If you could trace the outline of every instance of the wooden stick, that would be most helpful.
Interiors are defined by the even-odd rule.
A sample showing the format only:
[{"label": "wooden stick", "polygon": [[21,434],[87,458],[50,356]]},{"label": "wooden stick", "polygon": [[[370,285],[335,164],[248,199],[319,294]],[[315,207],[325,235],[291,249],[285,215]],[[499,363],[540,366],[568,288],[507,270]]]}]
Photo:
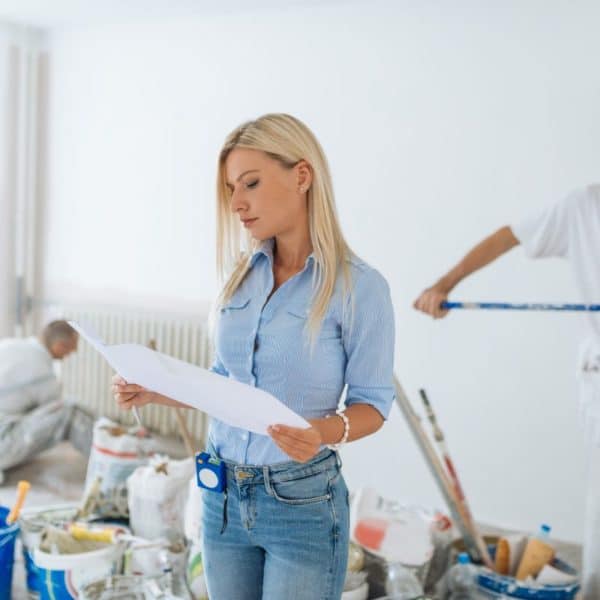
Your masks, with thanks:
[{"label": "wooden stick", "polygon": [[426,414],[432,426],[434,438],[437,442],[449,475],[450,480],[454,488],[458,502],[462,505],[464,514],[485,565],[491,569],[495,570],[494,564],[490,556],[486,545],[479,531],[471,511],[458,476],[454,463],[450,455],[443,432],[439,426],[436,416],[430,403],[425,390],[421,389],[419,392],[423,402]]},{"label": "wooden stick", "polygon": [[29,482],[23,480],[18,482],[17,489],[17,496],[12,508],[9,513],[6,519],[6,524],[9,525],[13,524],[18,518],[28,492],[31,486]]},{"label": "wooden stick", "polygon": [[415,412],[397,378],[394,376],[394,384],[396,392],[396,401],[404,416],[417,444],[421,450],[435,480],[451,513],[453,519],[462,535],[467,550],[474,561],[483,561],[482,557],[470,527],[462,505],[458,500],[456,493],[440,460],[432,444],[421,425],[420,418]]}]

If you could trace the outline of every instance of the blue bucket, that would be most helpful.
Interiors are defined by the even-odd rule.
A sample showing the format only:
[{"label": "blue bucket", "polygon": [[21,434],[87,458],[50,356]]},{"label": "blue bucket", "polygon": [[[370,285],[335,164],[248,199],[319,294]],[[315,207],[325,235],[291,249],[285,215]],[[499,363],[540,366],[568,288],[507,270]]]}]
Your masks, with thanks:
[{"label": "blue bucket", "polygon": [[12,580],[15,542],[20,528],[16,522],[11,525],[6,525],[6,519],[10,511],[8,508],[0,506],[0,600],[10,600],[11,596]]},{"label": "blue bucket", "polygon": [[[580,584],[577,579],[571,584],[530,586],[523,581],[518,581],[513,577],[501,575],[485,569],[481,569],[478,574],[478,591],[483,598],[514,598],[524,600],[573,600],[580,588]],[[550,565],[570,575],[577,576],[576,570],[565,562],[555,558]],[[495,546],[489,546],[490,554],[495,556]]]}]

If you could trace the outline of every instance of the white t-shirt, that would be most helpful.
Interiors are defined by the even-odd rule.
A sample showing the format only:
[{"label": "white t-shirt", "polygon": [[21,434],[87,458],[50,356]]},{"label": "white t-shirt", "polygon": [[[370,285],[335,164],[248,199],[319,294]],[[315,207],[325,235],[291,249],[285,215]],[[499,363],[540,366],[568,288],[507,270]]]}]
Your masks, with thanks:
[{"label": "white t-shirt", "polygon": [[[527,255],[532,258],[555,257],[562,257],[570,261],[583,304],[600,304],[600,185],[592,185],[585,188],[576,190],[563,200],[539,213],[529,217],[512,227],[513,233],[523,246]],[[600,443],[600,312],[590,312],[585,314],[585,321],[589,336],[582,342],[578,367],[580,386],[580,395],[582,414],[585,423],[591,421],[588,417],[593,416],[595,424],[591,433],[596,443]]]},{"label": "white t-shirt", "polygon": [[60,399],[60,386],[53,369],[53,360],[51,355],[38,339],[32,338],[9,338],[0,340],[0,417],[8,417],[22,414],[43,403]]},{"label": "white t-shirt", "polygon": [[[532,258],[555,257],[565,257],[571,264],[580,293],[582,302],[588,304],[600,304],[600,185],[593,185],[571,193],[568,197],[540,213],[531,216],[512,227],[513,233],[523,246],[527,255]],[[600,339],[600,312],[590,312],[585,314],[590,334]]]}]

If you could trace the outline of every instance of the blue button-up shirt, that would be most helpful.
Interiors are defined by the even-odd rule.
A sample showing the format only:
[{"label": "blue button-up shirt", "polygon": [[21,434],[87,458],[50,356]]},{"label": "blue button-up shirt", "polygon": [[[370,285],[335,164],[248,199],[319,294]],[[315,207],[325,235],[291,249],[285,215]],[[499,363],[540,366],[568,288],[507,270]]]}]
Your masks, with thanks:
[{"label": "blue button-up shirt", "polygon": [[[252,257],[250,270],[228,303],[221,308],[216,328],[214,372],[267,391],[306,419],[321,418],[336,411],[345,388],[345,404],[365,403],[374,406],[386,419],[394,398],[393,374],[395,326],[389,286],[380,273],[356,257],[350,259],[352,294],[344,296],[343,279],[340,275],[318,335],[312,344],[306,324],[314,289],[313,280],[314,257],[309,255],[303,270],[286,281],[268,298],[274,285],[273,266],[273,240],[262,244]],[[243,430],[212,419],[209,438],[221,458],[245,464],[263,465],[291,460],[270,437]]]}]

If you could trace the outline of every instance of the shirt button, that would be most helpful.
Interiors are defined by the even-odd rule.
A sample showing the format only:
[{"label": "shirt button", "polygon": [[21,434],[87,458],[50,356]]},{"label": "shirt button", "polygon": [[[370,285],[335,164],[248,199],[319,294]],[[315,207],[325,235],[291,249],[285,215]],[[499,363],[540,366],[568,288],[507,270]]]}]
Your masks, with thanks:
[{"label": "shirt button", "polygon": [[242,434],[242,438],[243,440],[247,440],[248,438],[248,434]]}]

